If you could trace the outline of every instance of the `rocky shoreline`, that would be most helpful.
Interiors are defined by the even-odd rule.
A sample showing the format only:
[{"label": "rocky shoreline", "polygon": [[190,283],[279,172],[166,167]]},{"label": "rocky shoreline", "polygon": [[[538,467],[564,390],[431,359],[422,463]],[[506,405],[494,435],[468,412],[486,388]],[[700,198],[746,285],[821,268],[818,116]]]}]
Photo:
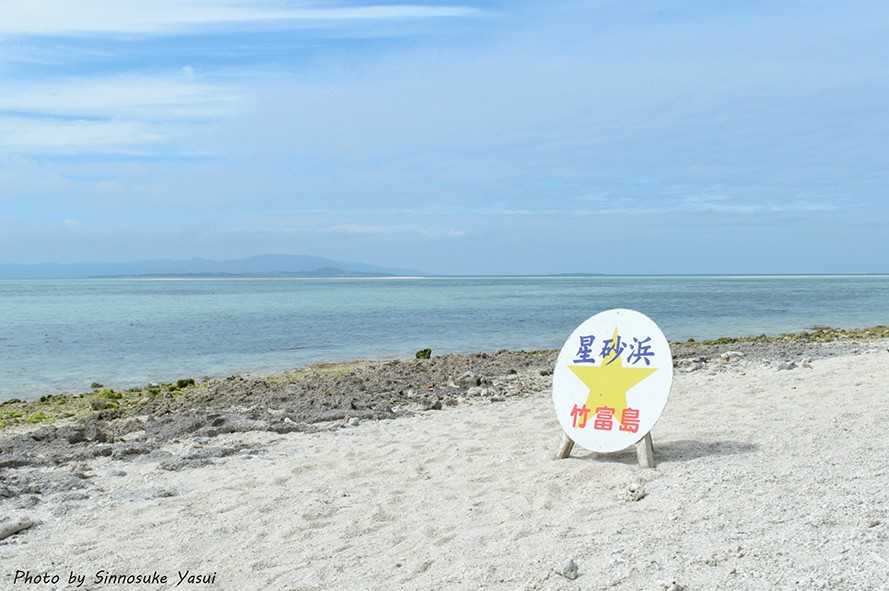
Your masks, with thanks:
[{"label": "rocky shoreline", "polygon": [[[88,463],[97,458],[156,461],[162,469],[177,470],[210,464],[217,458],[252,452],[249,446],[214,444],[218,435],[259,431],[279,433],[310,432],[353,427],[365,420],[390,419],[466,404],[493,404],[510,399],[549,394],[557,351],[505,352],[434,356],[429,359],[393,361],[368,361],[313,366],[282,374],[253,378],[235,377],[152,393],[154,386],[118,394],[113,408],[101,408],[84,417],[43,426],[15,425],[0,431],[0,499],[20,499],[24,505],[38,503],[42,494],[89,487]],[[878,338],[823,340],[746,339],[714,344],[685,343],[672,345],[676,372],[739,372],[750,364],[765,364],[781,371],[807,367],[814,360],[886,348],[886,341]],[[162,449],[166,444],[188,441],[194,446],[186,454],[178,456]],[[62,478],[57,470],[49,476],[39,468],[69,466]]]}]

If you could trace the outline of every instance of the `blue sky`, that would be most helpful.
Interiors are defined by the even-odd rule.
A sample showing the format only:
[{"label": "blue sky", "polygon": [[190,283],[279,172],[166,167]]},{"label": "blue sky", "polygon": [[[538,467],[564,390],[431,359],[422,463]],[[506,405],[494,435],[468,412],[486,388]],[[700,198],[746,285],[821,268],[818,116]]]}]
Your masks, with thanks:
[{"label": "blue sky", "polygon": [[262,253],[306,254],[442,273],[823,273],[889,272],[889,5],[882,2],[759,1],[403,2],[319,2],[207,0],[30,0],[0,3],[0,263],[205,257],[234,258]]}]

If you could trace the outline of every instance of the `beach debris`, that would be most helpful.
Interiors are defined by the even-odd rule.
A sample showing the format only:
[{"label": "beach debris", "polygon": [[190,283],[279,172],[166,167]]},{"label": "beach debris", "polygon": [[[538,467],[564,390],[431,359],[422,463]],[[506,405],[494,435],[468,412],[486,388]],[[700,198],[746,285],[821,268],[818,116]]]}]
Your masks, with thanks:
[{"label": "beach debris", "polygon": [[627,486],[622,493],[621,498],[626,501],[633,502],[637,502],[644,498],[647,494],[643,481],[635,481]]},{"label": "beach debris", "polygon": [[665,591],[684,591],[685,587],[674,580],[658,580],[657,583],[659,587]]},{"label": "beach debris", "polygon": [[348,420],[348,422],[349,426],[353,427],[357,427],[360,423],[360,419],[357,417],[353,417]]},{"label": "beach debris", "polygon": [[432,350],[430,348],[426,348],[417,351],[415,355],[416,359],[431,359]]},{"label": "beach debris", "polygon": [[575,580],[578,575],[578,566],[573,560],[569,558],[554,569],[557,574],[571,580]]},{"label": "beach debris", "polygon": [[736,361],[740,360],[745,357],[744,353],[740,351],[727,351],[721,354],[721,358],[724,363],[732,363]]},{"label": "beach debris", "polygon": [[26,517],[5,521],[0,521],[0,541],[28,528],[34,525],[34,521]]}]

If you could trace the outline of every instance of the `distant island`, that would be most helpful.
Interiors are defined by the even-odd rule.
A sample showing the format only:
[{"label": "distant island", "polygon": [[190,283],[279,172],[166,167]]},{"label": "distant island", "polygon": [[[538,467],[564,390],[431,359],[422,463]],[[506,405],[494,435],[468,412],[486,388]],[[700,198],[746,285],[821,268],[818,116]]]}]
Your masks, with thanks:
[{"label": "distant island", "polygon": [[424,276],[423,272],[411,269],[388,268],[357,262],[338,261],[316,256],[272,254],[229,260],[215,260],[199,258],[184,260],[149,260],[125,262],[94,262],[25,264],[11,263],[0,265],[0,279],[76,279],[99,278],[268,278],[272,277],[297,278],[375,277]]}]

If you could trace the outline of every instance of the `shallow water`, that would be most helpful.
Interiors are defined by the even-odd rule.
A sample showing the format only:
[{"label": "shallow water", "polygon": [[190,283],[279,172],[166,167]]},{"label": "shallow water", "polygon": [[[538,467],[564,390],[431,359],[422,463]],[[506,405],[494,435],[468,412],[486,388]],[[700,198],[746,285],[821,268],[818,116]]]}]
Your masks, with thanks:
[{"label": "shallow water", "polygon": [[35,396],[62,391],[85,391],[95,380],[115,389],[180,378],[270,372],[314,362],[367,358],[412,357],[416,350],[429,347],[433,353],[558,348],[577,325],[591,315],[613,307],[636,308],[656,321],[670,341],[791,332],[817,325],[853,327],[889,324],[889,276],[680,277],[534,277],[363,279],[193,279],[159,280],[128,279],[0,281],[0,399]]}]

